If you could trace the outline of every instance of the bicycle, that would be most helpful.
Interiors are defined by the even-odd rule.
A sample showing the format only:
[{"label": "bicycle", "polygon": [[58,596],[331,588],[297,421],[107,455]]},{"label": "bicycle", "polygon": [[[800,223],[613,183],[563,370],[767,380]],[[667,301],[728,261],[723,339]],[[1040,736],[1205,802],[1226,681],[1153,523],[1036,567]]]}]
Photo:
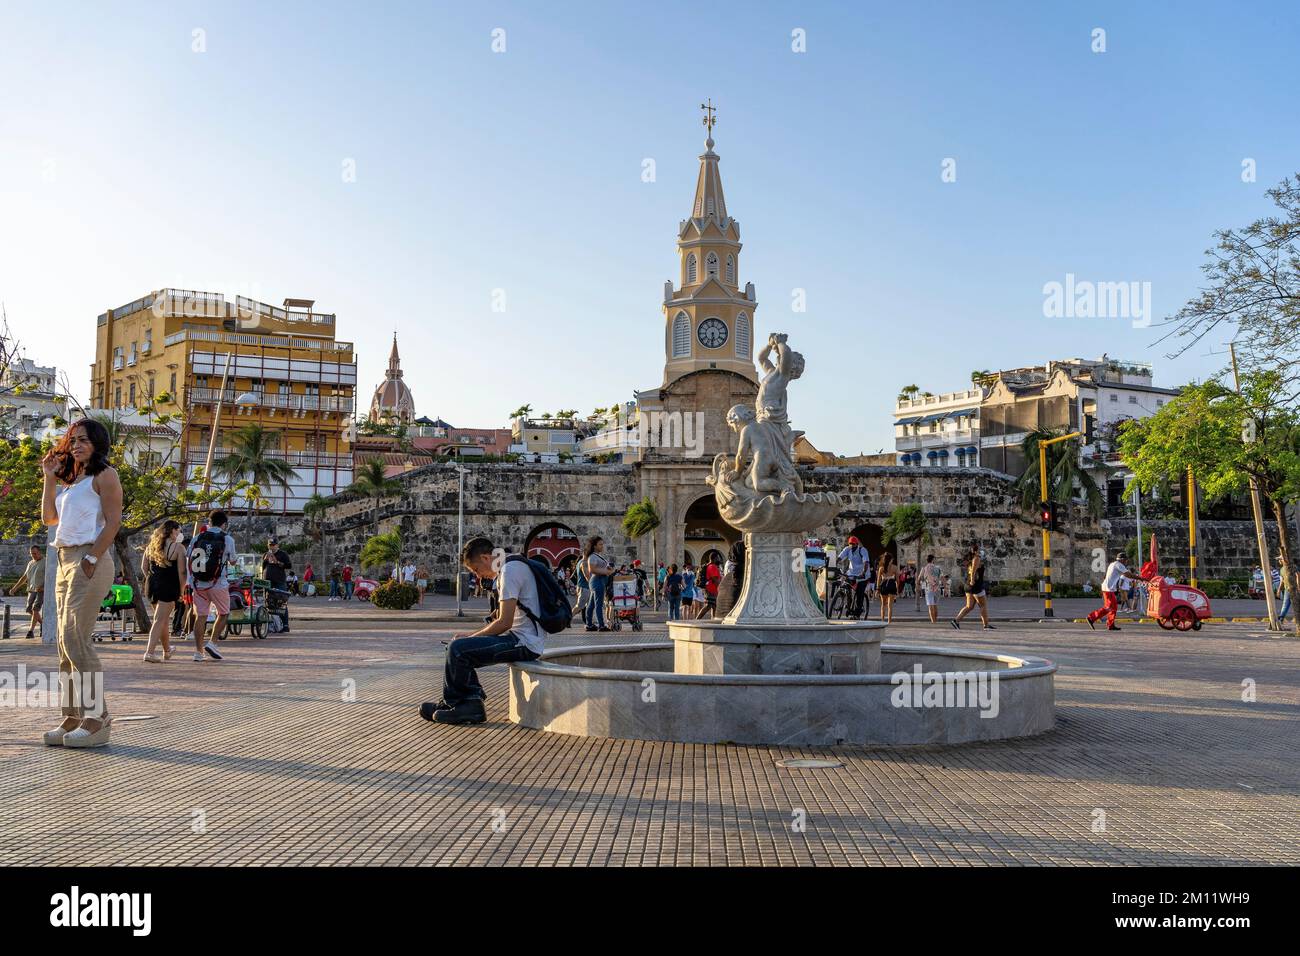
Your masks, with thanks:
[{"label": "bicycle", "polygon": [[[853,577],[834,568],[827,568],[827,583],[829,590],[827,605],[827,618],[840,620],[854,619],[859,616],[851,613],[854,589],[859,582],[866,581],[865,577]],[[863,593],[863,613],[867,612],[869,595]]]}]

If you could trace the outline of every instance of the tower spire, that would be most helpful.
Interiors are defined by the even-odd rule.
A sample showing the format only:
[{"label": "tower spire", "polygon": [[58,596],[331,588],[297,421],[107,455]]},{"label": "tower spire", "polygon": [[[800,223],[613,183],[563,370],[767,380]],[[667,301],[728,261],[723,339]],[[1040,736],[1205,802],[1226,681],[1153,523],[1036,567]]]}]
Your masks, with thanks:
[{"label": "tower spire", "polygon": [[400,365],[400,358],[398,349],[396,333],[394,331],[393,342],[388,362],[388,370],[389,378],[401,378],[403,374]]},{"label": "tower spire", "polygon": [[699,107],[705,114],[702,120],[707,132],[706,144],[706,153],[699,155],[700,167],[692,214],[692,218],[716,218],[720,223],[727,219],[725,200],[718,167],[719,157],[713,150],[714,144],[712,130],[717,121],[716,109],[710,98]]}]

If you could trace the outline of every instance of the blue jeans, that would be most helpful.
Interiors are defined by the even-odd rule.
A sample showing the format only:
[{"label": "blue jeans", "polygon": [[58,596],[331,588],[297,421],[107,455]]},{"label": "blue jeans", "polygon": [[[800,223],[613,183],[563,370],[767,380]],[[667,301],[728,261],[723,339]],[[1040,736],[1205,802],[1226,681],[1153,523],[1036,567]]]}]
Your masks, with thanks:
[{"label": "blue jeans", "polygon": [[331,579],[329,582],[329,591],[328,596],[332,598],[337,598],[339,595],[339,582]]},{"label": "blue jeans", "polygon": [[674,597],[669,595],[669,620],[677,620],[681,617],[680,612],[681,600],[680,596]]},{"label": "blue jeans", "polygon": [[539,656],[524,646],[516,636],[508,632],[500,635],[460,638],[453,641],[447,651],[442,697],[444,701],[453,706],[471,699],[485,700],[486,695],[478,679],[475,668],[510,662],[535,660]]},{"label": "blue jeans", "polygon": [[1283,592],[1283,602],[1280,610],[1278,613],[1278,617],[1279,621],[1284,620],[1290,611],[1291,607],[1291,595],[1289,590]]},{"label": "blue jeans", "polygon": [[355,585],[355,581],[350,580],[343,582],[344,590],[344,600],[351,600],[352,598]]},{"label": "blue jeans", "polygon": [[604,607],[606,598],[607,582],[607,576],[602,575],[594,578],[591,602],[584,611],[584,620],[587,626],[605,627]]}]

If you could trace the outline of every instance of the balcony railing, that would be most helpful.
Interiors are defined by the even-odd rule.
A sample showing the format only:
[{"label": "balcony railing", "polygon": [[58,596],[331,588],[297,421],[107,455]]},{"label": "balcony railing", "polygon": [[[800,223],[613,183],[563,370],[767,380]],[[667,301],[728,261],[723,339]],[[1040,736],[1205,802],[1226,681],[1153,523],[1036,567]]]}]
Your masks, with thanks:
[{"label": "balcony railing", "polygon": [[[291,410],[335,412],[350,414],[354,407],[354,396],[325,396],[287,393],[263,393],[254,391],[250,393],[258,399],[259,406],[264,407]],[[193,404],[213,404],[217,401],[219,389],[203,387],[189,389],[189,401]],[[238,396],[234,389],[228,389],[220,395],[222,403],[228,405],[233,404]]]},{"label": "balcony railing", "polygon": [[[307,451],[282,451],[274,450],[267,453],[269,457],[279,458],[286,461],[296,469],[317,467],[321,468],[350,469],[354,466],[351,454],[320,453]],[[192,446],[188,451],[185,461],[188,468],[203,466],[206,460],[206,446]],[[213,461],[218,461],[232,453],[232,449],[219,447],[214,452]]]},{"label": "balcony railing", "polygon": [[190,329],[176,332],[166,337],[165,344],[169,346],[187,341],[208,342],[232,345],[246,345],[258,347],[286,348],[330,352],[352,352],[354,343],[314,339],[301,339],[288,336],[274,336],[245,333],[231,333]]}]

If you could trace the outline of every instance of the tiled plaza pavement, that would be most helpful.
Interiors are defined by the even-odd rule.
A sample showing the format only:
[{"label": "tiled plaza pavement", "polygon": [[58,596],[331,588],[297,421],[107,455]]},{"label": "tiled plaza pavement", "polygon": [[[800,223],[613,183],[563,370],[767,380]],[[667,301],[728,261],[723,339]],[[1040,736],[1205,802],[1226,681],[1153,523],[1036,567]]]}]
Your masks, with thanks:
[{"label": "tiled plaza pavement", "polygon": [[[186,653],[164,666],[140,662],[143,645],[102,645],[116,717],[153,713],[158,719],[116,723],[108,750],[75,752],[39,746],[39,731],[56,723],[49,711],[4,709],[0,726],[0,864],[612,864],[1189,864],[1300,863],[1300,642],[1264,636],[1258,626],[1226,623],[1186,637],[1135,624],[1111,635],[1078,626],[1006,625],[993,632],[899,625],[890,641],[994,647],[1039,653],[1058,662],[1058,729],[1040,738],[954,748],[882,749],[713,746],[571,738],[516,728],[506,718],[504,670],[483,671],[490,698],[488,725],[440,728],[417,718],[417,703],[435,695],[448,623],[412,627],[363,612],[325,609],[284,638],[226,641],[227,662],[194,664]],[[0,641],[0,671],[52,666],[52,648]],[[833,756],[845,765],[832,770],[782,770],[774,761],[789,756]],[[1257,681],[1258,702],[1242,703],[1242,680]],[[344,680],[356,681],[356,701],[344,701]],[[663,626],[655,624],[642,639],[663,639]],[[1105,812],[1105,832],[1093,832],[1098,809]]]}]

